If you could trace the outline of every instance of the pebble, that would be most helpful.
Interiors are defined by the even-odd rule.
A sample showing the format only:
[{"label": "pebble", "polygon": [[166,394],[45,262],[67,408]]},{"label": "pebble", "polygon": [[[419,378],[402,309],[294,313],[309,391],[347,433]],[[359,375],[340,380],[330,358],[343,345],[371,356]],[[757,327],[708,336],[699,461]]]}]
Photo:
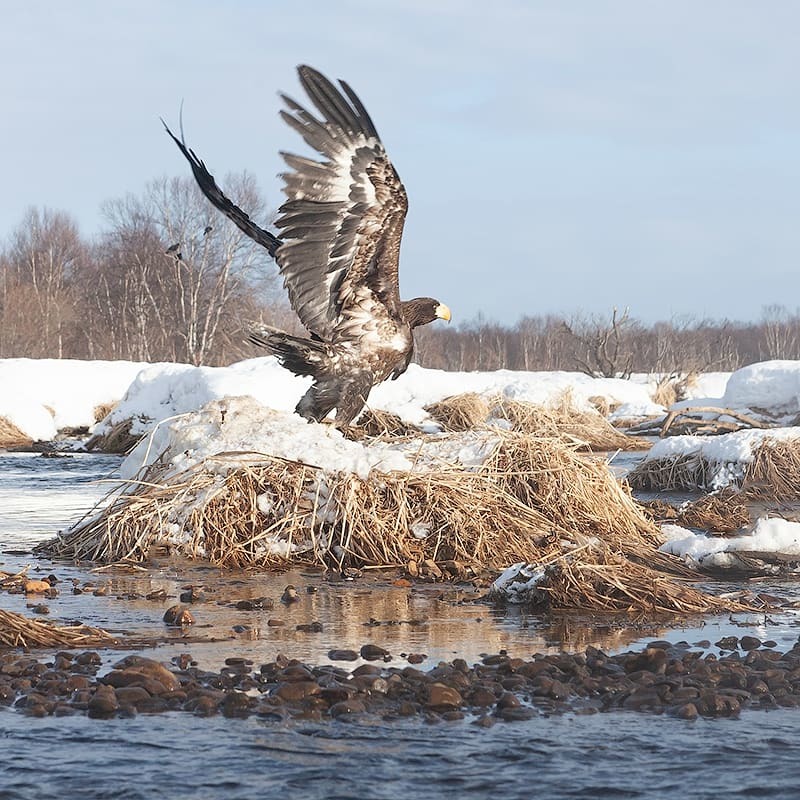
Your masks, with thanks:
[{"label": "pebble", "polygon": [[358,651],[341,649],[327,652],[331,662],[373,657],[351,670],[334,664],[310,665],[280,654],[271,662],[255,667],[247,657],[230,656],[218,672],[203,671],[187,652],[173,658],[169,665],[137,654],[120,659],[100,678],[101,657],[93,651],[37,657],[16,652],[0,652],[0,703],[32,717],[79,714],[102,718],[180,710],[200,716],[219,714],[234,718],[256,715],[265,720],[353,720],[369,714],[387,720],[416,716],[430,724],[467,719],[482,727],[568,711],[583,714],[620,710],[666,715],[689,721],[702,717],[734,717],[746,710],[800,707],[800,642],[784,653],[764,648],[757,638],[744,636],[734,642],[721,640],[721,655],[655,641],[642,650],[610,656],[592,647],[579,654],[538,654],[526,660],[505,653],[485,654],[477,665],[458,658],[424,670],[408,664],[393,666],[379,662],[389,655],[387,650],[369,642]]},{"label": "pebble", "polygon": [[175,627],[181,627],[193,624],[194,619],[190,611],[182,605],[173,605],[164,613],[163,620],[167,625]]}]

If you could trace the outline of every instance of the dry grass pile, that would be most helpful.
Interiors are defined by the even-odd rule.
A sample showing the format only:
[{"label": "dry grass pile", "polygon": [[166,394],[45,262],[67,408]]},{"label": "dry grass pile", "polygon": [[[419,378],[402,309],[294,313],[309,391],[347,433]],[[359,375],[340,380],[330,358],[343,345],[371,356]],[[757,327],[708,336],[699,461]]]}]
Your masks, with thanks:
[{"label": "dry grass pile", "polygon": [[668,408],[676,403],[685,399],[690,388],[696,385],[699,375],[695,372],[681,374],[668,374],[663,376],[658,382],[653,393],[653,402]]},{"label": "dry grass pile", "polygon": [[742,484],[742,490],[753,500],[796,500],[800,494],[800,440],[767,439],[755,450],[752,461],[748,464]]},{"label": "dry grass pile", "polygon": [[708,489],[716,470],[700,453],[690,453],[661,458],[644,460],[626,475],[626,480],[633,489],[647,491],[692,491]]},{"label": "dry grass pile", "polygon": [[640,439],[628,436],[613,427],[598,410],[579,410],[570,391],[565,391],[555,403],[545,406],[502,396],[488,398],[476,393],[467,393],[453,396],[426,407],[426,411],[446,431],[457,432],[471,430],[484,426],[492,419],[504,420],[512,431],[539,437],[565,437],[581,449],[595,451],[635,450],[648,448],[649,444]]},{"label": "dry grass pile", "polygon": [[39,549],[51,556],[110,562],[145,559],[150,548],[167,543],[191,556],[205,558],[218,565],[236,567],[284,566],[287,562],[380,568],[404,568],[423,563],[439,564],[450,574],[496,570],[520,561],[549,565],[548,579],[542,589],[551,608],[647,613],[653,611],[700,612],[732,606],[679,583],[654,567],[690,575],[678,560],[657,552],[658,531],[602,463],[588,462],[561,439],[508,433],[497,437],[494,449],[481,468],[467,469],[454,466],[370,475],[366,480],[350,473],[328,473],[301,462],[241,453],[221,454],[165,481],[163,469],[151,468],[145,480],[117,498],[104,511]]},{"label": "dry grass pile", "polygon": [[726,489],[719,492],[705,496],[686,504],[681,509],[676,521],[681,527],[693,528],[717,534],[734,533],[752,522],[744,494],[734,489]]},{"label": "dry grass pile", "polygon": [[657,499],[641,503],[646,514],[657,522],[669,522],[688,528],[693,528],[715,534],[725,534],[737,532],[743,527],[751,524],[752,520],[747,504],[748,498],[746,493],[733,489],[725,489],[683,504],[679,507]]},{"label": "dry grass pile", "polygon": [[459,432],[470,430],[483,425],[487,422],[490,414],[490,403],[485,397],[477,393],[465,393],[449,397],[425,407],[430,416],[446,431]]},{"label": "dry grass pile", "polygon": [[698,452],[642,461],[628,474],[626,479],[631,487],[638,490],[651,491],[710,490],[721,468],[726,468],[730,475],[731,489],[741,489],[746,495],[746,499],[763,501],[796,499],[800,493],[800,440],[765,438],[753,451],[752,461],[742,466],[741,477],[737,480],[731,466],[711,462]]},{"label": "dry grass pile", "polygon": [[545,407],[526,402],[503,397],[498,399],[493,406],[493,414],[497,417],[507,420],[511,425],[512,430],[539,436],[566,436],[582,450],[601,451],[632,450],[646,449],[651,445],[643,440],[628,436],[612,426],[599,411],[578,409],[569,391],[563,393],[555,404]]},{"label": "dry grass pile", "polygon": [[70,626],[57,626],[50,623],[30,619],[16,613],[0,610],[0,647],[8,648],[21,647],[27,648],[40,647],[85,647],[111,644],[114,640],[112,636],[103,630],[82,625]]},{"label": "dry grass pile", "polygon": [[126,454],[132,450],[142,437],[141,433],[137,435],[131,433],[131,429],[134,423],[134,419],[124,419],[110,426],[101,433],[96,434],[89,438],[85,444],[86,450],[117,454]]},{"label": "dry grass pile", "polygon": [[103,403],[96,406],[93,410],[93,418],[95,423],[98,423],[105,419],[115,408],[117,404],[115,403]]},{"label": "dry grass pile", "polygon": [[383,410],[366,408],[357,419],[357,425],[359,432],[368,437],[385,439],[392,438],[400,438],[412,435],[418,435],[420,431],[414,426],[405,422],[397,415]]},{"label": "dry grass pile", "polygon": [[0,416],[0,448],[24,447],[30,446],[34,441],[29,437],[8,419],[4,417]]}]

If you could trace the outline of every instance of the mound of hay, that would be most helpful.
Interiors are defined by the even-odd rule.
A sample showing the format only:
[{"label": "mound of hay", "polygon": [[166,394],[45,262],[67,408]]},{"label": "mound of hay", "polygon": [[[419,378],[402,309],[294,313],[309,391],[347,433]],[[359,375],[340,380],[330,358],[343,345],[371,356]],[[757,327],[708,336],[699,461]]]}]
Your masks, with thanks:
[{"label": "mound of hay", "polygon": [[118,403],[103,403],[96,406],[93,410],[93,418],[95,423],[99,423],[112,413]]},{"label": "mound of hay", "polygon": [[526,402],[503,397],[496,400],[492,410],[494,415],[509,422],[512,430],[533,435],[566,436],[582,450],[597,451],[638,450],[649,448],[649,444],[643,440],[628,436],[612,426],[599,411],[578,409],[570,392],[566,391],[553,405],[545,407]]},{"label": "mound of hay", "polygon": [[400,569],[424,562],[470,567],[476,574],[520,561],[550,564],[549,581],[543,588],[550,607],[644,613],[653,611],[692,612],[731,608],[730,604],[680,584],[652,566],[689,574],[677,559],[657,552],[658,532],[603,463],[589,463],[561,438],[495,432],[491,452],[480,467],[445,465],[406,472],[371,473],[365,478],[342,472],[331,473],[298,461],[249,453],[226,453],[209,458],[166,480],[167,467],[153,465],[144,477],[99,513],[38,550],[55,557],[109,562],[144,559],[151,548],[164,544],[221,566],[262,568],[297,563]]},{"label": "mound of hay", "polygon": [[365,408],[356,421],[358,428],[363,435],[374,438],[382,438],[405,437],[411,435],[419,434],[419,429],[412,425],[403,421],[397,414],[377,409]]},{"label": "mound of hay", "polygon": [[5,417],[0,417],[0,448],[27,447],[33,444],[33,440],[22,431],[13,423]]},{"label": "mound of hay", "polygon": [[476,393],[467,393],[453,396],[426,407],[426,411],[446,431],[456,432],[472,430],[482,427],[493,421],[502,420],[510,431],[539,437],[566,437],[582,450],[599,451],[632,450],[647,449],[650,445],[643,440],[628,436],[613,427],[599,411],[591,409],[579,409],[571,393],[568,389],[552,404],[545,406],[502,396],[488,398]]},{"label": "mound of hay", "polygon": [[471,430],[483,425],[487,422],[490,412],[490,402],[479,393],[464,393],[449,397],[425,407],[430,416],[446,431],[457,432]]},{"label": "mound of hay", "polygon": [[748,459],[735,462],[718,462],[706,457],[701,449],[686,453],[646,459],[629,472],[626,478],[631,488],[648,491],[709,491],[725,488],[741,489],[750,500],[789,500],[797,498],[800,485],[800,438],[771,438],[766,431],[764,436],[755,444]]},{"label": "mound of hay", "polygon": [[657,499],[641,503],[645,513],[657,522],[670,522],[685,528],[691,528],[722,535],[735,532],[752,522],[746,494],[738,490],[726,489],[686,503],[678,507]]},{"label": "mound of hay", "polygon": [[103,630],[83,625],[67,626],[57,626],[50,623],[29,619],[17,613],[0,610],[0,647],[10,648],[19,647],[29,648],[36,647],[82,647],[112,644],[114,640],[112,636]]}]

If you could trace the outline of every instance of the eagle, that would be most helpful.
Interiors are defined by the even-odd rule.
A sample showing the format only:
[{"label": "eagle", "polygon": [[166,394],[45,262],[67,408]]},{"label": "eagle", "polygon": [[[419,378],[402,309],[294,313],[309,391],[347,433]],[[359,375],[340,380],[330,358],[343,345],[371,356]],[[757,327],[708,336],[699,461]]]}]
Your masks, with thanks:
[{"label": "eagle", "polygon": [[286,201],[280,206],[275,223],[279,237],[260,227],[223,193],[201,159],[164,124],[166,130],[188,161],[198,185],[210,202],[275,258],[292,306],[309,335],[299,337],[266,325],[250,325],[248,340],[275,355],[281,364],[299,376],[312,376],[313,382],[294,410],[309,421],[319,422],[335,409],[335,426],[346,429],[360,413],[373,386],[404,373],[413,357],[413,329],[438,319],[451,320],[449,307],[430,296],[401,301],[398,274],[400,246],[408,204],[406,191],[361,100],[343,79],[337,86],[312,67],[298,66],[299,81],[317,112],[317,116],[283,93],[281,116],[322,159],[280,152],[289,169],[281,175]]}]

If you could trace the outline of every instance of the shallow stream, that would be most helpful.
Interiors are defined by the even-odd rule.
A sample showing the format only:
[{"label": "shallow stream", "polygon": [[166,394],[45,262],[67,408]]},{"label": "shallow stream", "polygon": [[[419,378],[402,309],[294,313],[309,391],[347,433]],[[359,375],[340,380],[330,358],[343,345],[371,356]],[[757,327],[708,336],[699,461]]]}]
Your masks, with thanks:
[{"label": "shallow stream", "polygon": [[[480,728],[463,721],[431,725],[421,720],[307,723],[196,717],[177,713],[108,720],[73,717],[34,719],[0,706],[0,800],[56,794],[86,798],[247,798],[295,795],[302,798],[517,797],[639,798],[797,797],[800,710],[746,711],[737,719],[687,721],[631,712],[547,717]],[[748,633],[789,648],[798,637],[797,618],[791,613],[709,619],[669,629],[627,627],[570,618],[546,621],[517,609],[497,610],[483,603],[475,590],[438,585],[394,586],[389,578],[369,573],[353,581],[331,580],[312,570],[275,574],[233,574],[166,560],[148,572],[123,574],[36,560],[27,551],[84,513],[108,490],[118,459],[84,455],[51,459],[29,454],[0,455],[0,569],[10,573],[26,567],[59,577],[59,596],[47,601],[53,622],[80,620],[118,635],[159,641],[143,653],[162,660],[187,651],[206,668],[214,668],[233,655],[261,663],[280,653],[314,663],[325,663],[331,647],[354,648],[371,641],[391,651],[394,663],[404,665],[406,653],[426,654],[421,669],[458,656],[470,661],[502,649],[522,658],[546,650],[582,650],[589,643],[609,652],[631,649],[655,638],[692,643]],[[164,627],[162,614],[188,584],[203,588],[205,601],[191,606],[196,622],[186,634]],[[759,582],[758,589],[798,600],[800,591],[794,583]],[[25,596],[0,593],[0,608],[29,614]],[[271,598],[274,607],[243,611],[235,606],[240,600]],[[72,580],[102,588],[105,594],[72,594]],[[300,600],[287,606],[278,599],[288,583],[298,588]],[[321,622],[321,632],[302,632],[296,626]],[[101,651],[105,663],[114,663],[121,651]],[[146,595],[163,588],[166,598],[147,601]]]}]

